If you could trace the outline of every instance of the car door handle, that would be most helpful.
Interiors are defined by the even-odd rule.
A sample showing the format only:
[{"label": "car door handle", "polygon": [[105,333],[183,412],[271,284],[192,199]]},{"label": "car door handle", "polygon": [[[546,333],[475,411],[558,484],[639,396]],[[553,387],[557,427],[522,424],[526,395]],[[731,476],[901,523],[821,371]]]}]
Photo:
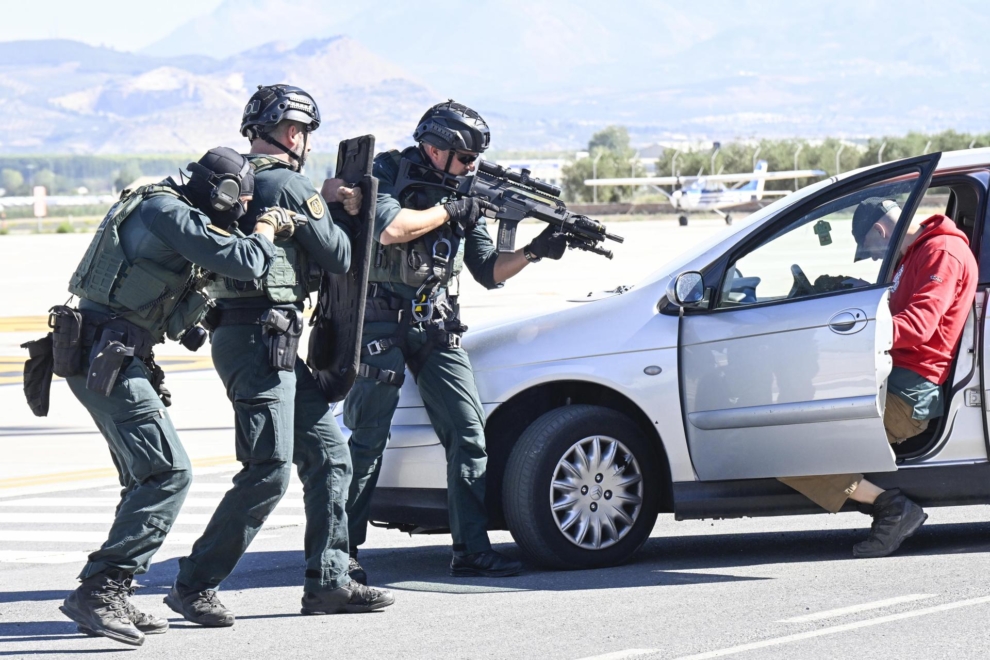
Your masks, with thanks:
[{"label": "car door handle", "polygon": [[857,309],[848,309],[835,313],[829,320],[827,324],[830,330],[838,334],[855,334],[867,326],[867,316],[863,310]]}]

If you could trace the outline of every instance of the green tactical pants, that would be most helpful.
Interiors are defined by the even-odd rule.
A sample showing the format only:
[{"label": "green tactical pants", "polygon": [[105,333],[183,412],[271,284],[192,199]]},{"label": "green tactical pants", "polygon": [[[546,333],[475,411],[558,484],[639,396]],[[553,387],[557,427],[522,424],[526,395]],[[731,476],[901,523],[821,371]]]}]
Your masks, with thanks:
[{"label": "green tactical pants", "polygon": [[306,522],[304,549],[306,564],[304,588],[307,592],[329,591],[349,583],[347,526],[345,504],[351,477],[350,458],[347,445],[327,402],[310,371],[298,357],[293,373],[271,368],[260,325],[232,325],[216,328],[212,340],[212,358],[235,411],[236,456],[243,466],[189,556],[181,559],[177,582],[193,590],[215,589],[232,571],[267,518],[285,493],[290,479],[290,460],[295,464],[303,485]]},{"label": "green tactical pants", "polygon": [[[436,348],[429,356],[418,377],[419,390],[434,429],[446,451],[448,512],[455,553],[467,555],[491,549],[487,533],[488,516],[485,506],[485,477],[487,460],[484,431],[484,414],[468,355],[463,349]],[[354,472],[347,504],[351,550],[355,551],[365,540],[372,496],[380,473],[382,456],[389,437],[391,421],[399,401],[399,388],[360,376],[344,402],[344,422],[351,431],[350,450]],[[374,367],[402,372],[405,360],[398,347],[393,347],[379,355],[364,357],[363,361]],[[397,324],[385,322],[366,323],[362,342],[368,342],[395,335]],[[425,342],[425,331],[412,327],[406,338],[409,351],[416,351]]]},{"label": "green tactical pants", "polygon": [[136,574],[145,573],[153,556],[162,545],[183,503],[192,480],[190,463],[165,407],[151,385],[149,369],[139,360],[132,359],[122,370],[109,396],[103,396],[86,388],[86,374],[66,378],[71,391],[88,411],[107,442],[122,486],[121,496],[107,540],[100,549],[91,554],[79,577],[83,579],[112,570],[121,570]]}]

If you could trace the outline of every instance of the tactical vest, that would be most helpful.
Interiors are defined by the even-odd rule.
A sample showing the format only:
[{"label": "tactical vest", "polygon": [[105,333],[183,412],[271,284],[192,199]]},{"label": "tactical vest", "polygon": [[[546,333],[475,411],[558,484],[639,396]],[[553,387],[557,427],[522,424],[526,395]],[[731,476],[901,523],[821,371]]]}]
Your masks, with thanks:
[{"label": "tactical vest", "polygon": [[[464,244],[450,229],[447,224],[410,242],[386,245],[378,244],[374,260],[369,271],[369,282],[404,284],[417,289],[435,273],[433,255],[436,244],[443,239],[449,241],[454,255],[442,270],[443,274],[438,288],[443,288],[463,270]],[[398,199],[401,207],[417,210],[423,210],[437,205],[446,199],[441,191],[429,188],[418,189],[410,187],[400,193]],[[391,180],[395,181],[398,175],[401,158],[420,158],[417,147],[411,147],[402,152],[392,150],[376,158]]]},{"label": "tactical vest", "polygon": [[83,258],[69,282],[69,291],[74,295],[108,307],[116,317],[124,319],[150,332],[156,342],[162,342],[165,335],[174,340],[205,317],[209,298],[201,291],[207,280],[203,271],[188,261],[180,272],[174,272],[148,259],[128,260],[121,246],[120,227],[142,202],[154,196],[167,195],[180,199],[180,194],[169,185],[154,184],[123,192],[120,200],[113,205],[99,227]]},{"label": "tactical vest", "polygon": [[[292,238],[276,238],[274,242],[275,250],[275,257],[265,277],[257,280],[240,281],[225,277],[217,279],[208,289],[210,295],[219,299],[267,297],[269,301],[278,304],[289,304],[302,301],[312,292],[318,290],[321,274],[319,268],[311,267],[306,251]],[[285,162],[273,157],[267,156],[250,159],[256,174],[278,167],[287,167]]]}]

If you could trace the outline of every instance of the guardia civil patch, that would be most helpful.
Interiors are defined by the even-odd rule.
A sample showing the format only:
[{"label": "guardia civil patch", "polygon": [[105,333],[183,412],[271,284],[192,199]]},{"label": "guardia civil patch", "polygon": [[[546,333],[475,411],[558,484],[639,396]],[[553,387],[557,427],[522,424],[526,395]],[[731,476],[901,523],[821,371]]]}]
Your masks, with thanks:
[{"label": "guardia civil patch", "polygon": [[207,226],[207,229],[216,233],[222,236],[229,237],[232,235],[229,232],[215,225],[211,224]]},{"label": "guardia civil patch", "polygon": [[324,206],[321,198],[319,194],[314,194],[313,196],[306,200],[306,202],[310,215],[317,220],[323,217],[324,213]]}]

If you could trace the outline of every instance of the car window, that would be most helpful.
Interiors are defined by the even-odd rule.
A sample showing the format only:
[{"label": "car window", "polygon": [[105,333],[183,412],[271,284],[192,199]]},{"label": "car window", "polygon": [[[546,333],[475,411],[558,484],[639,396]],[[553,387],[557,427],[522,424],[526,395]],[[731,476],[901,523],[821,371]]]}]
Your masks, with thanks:
[{"label": "car window", "polygon": [[[881,270],[884,251],[875,249],[866,257],[862,248],[857,256],[857,242],[853,234],[853,218],[860,205],[872,205],[871,209],[899,209],[904,206],[917,183],[917,174],[875,184],[829,201],[774,232],[754,248],[735,260],[728,268],[716,308],[726,308],[775,301],[801,298],[835,291],[856,289],[877,284]],[[864,206],[864,217],[871,217]]]}]

